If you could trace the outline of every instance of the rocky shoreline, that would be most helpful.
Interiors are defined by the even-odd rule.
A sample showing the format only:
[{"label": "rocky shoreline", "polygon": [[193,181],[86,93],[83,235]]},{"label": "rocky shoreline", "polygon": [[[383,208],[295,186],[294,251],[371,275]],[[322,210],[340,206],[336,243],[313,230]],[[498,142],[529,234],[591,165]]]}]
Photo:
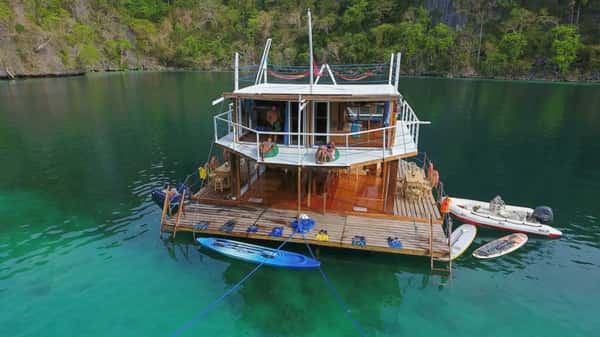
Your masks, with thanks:
[{"label": "rocky shoreline", "polygon": [[[462,74],[434,74],[430,73],[404,74],[402,76],[412,76],[434,78],[476,79],[506,80],[515,81],[536,81],[586,83],[600,83],[600,70],[593,73],[563,78],[558,74],[546,74],[540,75],[536,74],[532,74],[509,76],[501,76],[490,77],[482,76],[476,73]],[[123,69],[114,68],[83,70],[74,70],[59,72],[40,72],[14,73],[7,69],[0,69],[0,80],[14,80],[32,78],[45,78],[62,77],[83,76],[89,73],[104,72],[123,72],[156,71],[171,71],[186,70],[207,71],[203,69],[174,68],[158,66]],[[210,71],[219,71],[223,72],[231,70],[216,69]]]}]

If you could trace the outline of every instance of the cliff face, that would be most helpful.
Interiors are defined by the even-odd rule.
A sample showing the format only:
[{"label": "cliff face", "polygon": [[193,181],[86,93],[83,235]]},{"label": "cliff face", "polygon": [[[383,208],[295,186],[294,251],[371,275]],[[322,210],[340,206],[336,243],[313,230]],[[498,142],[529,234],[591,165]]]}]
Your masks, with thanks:
[{"label": "cliff face", "polygon": [[[368,63],[386,60],[391,52],[402,51],[403,73],[445,76],[482,76],[508,78],[598,79],[600,66],[600,2],[571,1],[564,3],[541,1],[504,1],[502,5],[481,0],[414,0],[403,2],[392,0],[353,0],[343,1],[283,0],[277,1],[249,0],[241,1],[205,0],[0,0],[0,78],[7,76],[7,70],[18,76],[71,73],[106,70],[180,68],[211,70],[230,69],[233,52],[240,52],[244,64],[257,62],[265,39],[272,37],[275,43],[269,57],[272,63],[287,64],[303,64],[307,58],[306,19],[305,8],[313,8],[313,26],[316,60],[333,64]],[[483,27],[473,23],[475,17],[482,17]]]},{"label": "cliff face", "polygon": [[432,16],[433,21],[434,25],[440,22],[445,24],[456,29],[458,29],[466,24],[466,18],[458,13],[453,1],[454,0],[424,0],[423,6],[429,10]]},{"label": "cliff face", "polygon": [[[0,77],[7,77],[7,71],[17,76],[55,75],[77,73],[85,71],[128,69],[151,69],[158,68],[158,60],[152,57],[142,56],[137,53],[135,48],[136,41],[135,36],[128,25],[123,24],[118,13],[108,10],[96,11],[87,0],[72,0],[62,7],[35,7],[36,1],[18,0],[0,0]],[[119,50],[118,43],[127,45]]]}]

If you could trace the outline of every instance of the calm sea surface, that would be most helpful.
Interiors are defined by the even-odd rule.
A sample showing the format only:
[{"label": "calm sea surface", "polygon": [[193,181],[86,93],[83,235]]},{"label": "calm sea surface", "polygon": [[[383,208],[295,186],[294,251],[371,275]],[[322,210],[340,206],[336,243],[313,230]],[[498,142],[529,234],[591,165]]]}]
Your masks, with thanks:
[{"label": "calm sea surface", "polygon": [[[231,74],[177,72],[173,73],[105,74],[74,78],[27,80],[0,84],[0,336],[168,336],[252,269],[253,265],[211,254],[198,248],[187,234],[178,235],[176,241],[159,240],[159,209],[150,202],[149,191],[167,180],[180,180],[206,159],[212,136],[212,114],[219,112],[208,103],[232,87]],[[321,249],[323,268],[368,336],[599,336],[600,319],[600,86],[458,80],[402,78],[401,90],[422,119],[433,123],[421,128],[421,148],[433,158],[451,195],[487,200],[499,193],[509,203],[528,205],[550,204],[556,212],[555,225],[566,234],[559,241],[531,237],[525,248],[497,260],[478,261],[468,254],[456,261],[453,281],[430,272],[428,259]],[[183,336],[358,336],[316,271],[289,271],[264,267],[237,292],[189,329]],[[503,235],[498,232],[481,230],[474,247]],[[303,246],[289,247],[303,253]]]}]

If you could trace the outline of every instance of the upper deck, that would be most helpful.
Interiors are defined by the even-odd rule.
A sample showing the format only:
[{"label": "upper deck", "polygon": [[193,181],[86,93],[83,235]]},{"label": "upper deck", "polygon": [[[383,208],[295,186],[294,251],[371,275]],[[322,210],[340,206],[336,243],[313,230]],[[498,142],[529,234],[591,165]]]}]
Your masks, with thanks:
[{"label": "upper deck", "polygon": [[[399,80],[400,54],[392,55],[389,63],[350,65],[335,65],[323,64],[319,67],[311,61],[310,66],[281,66],[267,64],[271,41],[268,39],[261,61],[258,65],[240,68],[236,53],[234,90],[223,94],[222,99],[216,100],[213,105],[227,98],[232,100],[227,111],[214,116],[215,144],[237,154],[262,164],[294,166],[353,167],[414,156],[418,153],[420,125],[429,123],[420,120],[411,107],[398,90]],[[336,149],[335,154],[329,153],[328,161],[323,161],[323,145]],[[247,87],[240,87],[240,82],[251,82]],[[274,155],[263,156],[261,151]],[[244,74],[240,77],[240,69]]]}]

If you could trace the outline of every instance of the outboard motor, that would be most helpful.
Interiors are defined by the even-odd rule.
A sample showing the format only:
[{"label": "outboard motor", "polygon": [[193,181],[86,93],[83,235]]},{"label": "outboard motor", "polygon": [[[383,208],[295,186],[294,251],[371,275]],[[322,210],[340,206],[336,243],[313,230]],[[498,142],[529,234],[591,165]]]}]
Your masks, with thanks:
[{"label": "outboard motor", "polygon": [[552,223],[554,218],[552,209],[550,207],[546,206],[539,206],[534,209],[532,216],[532,217],[540,223],[542,224],[549,225]]}]

